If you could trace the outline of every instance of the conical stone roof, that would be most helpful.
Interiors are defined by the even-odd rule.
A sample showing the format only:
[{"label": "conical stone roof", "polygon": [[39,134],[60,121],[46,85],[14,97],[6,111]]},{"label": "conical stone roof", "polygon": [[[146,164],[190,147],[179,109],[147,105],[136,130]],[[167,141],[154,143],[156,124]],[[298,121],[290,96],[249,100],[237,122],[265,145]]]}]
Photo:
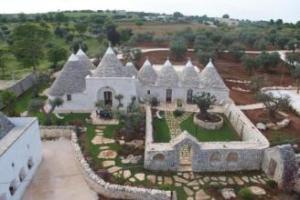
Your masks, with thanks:
[{"label": "conical stone roof", "polygon": [[178,86],[179,78],[169,59],[168,58],[161,70],[159,71],[158,76],[156,83],[157,86],[168,87],[174,87]]},{"label": "conical stone roof", "polygon": [[199,74],[195,69],[195,68],[192,63],[191,60],[189,60],[186,65],[182,72],[182,86],[191,87],[198,87],[200,83],[200,79]]},{"label": "conical stone roof", "polygon": [[128,62],[125,67],[126,72],[130,75],[128,76],[132,76],[130,77],[135,76],[136,77],[138,72],[136,68],[132,62]]},{"label": "conical stone roof", "polygon": [[228,90],[228,89],[221,77],[217,71],[211,60],[211,58],[209,62],[206,66],[202,71],[200,74],[200,76],[201,86],[209,88],[212,88],[224,90]]},{"label": "conical stone roof", "polygon": [[49,95],[52,96],[62,96],[65,94],[70,94],[82,92],[85,88],[86,86],[85,77],[90,74],[90,72],[87,66],[82,63],[76,55],[72,54],[67,61],[64,66],[61,73],[54,82],[51,87],[49,91]]},{"label": "conical stone roof", "polygon": [[97,67],[93,75],[93,76],[100,77],[126,77],[130,76],[126,73],[125,68],[121,62],[119,60],[111,47],[108,47],[108,48],[103,57],[101,61]]},{"label": "conical stone roof", "polygon": [[4,114],[0,112],[0,139],[1,139],[11,131],[15,126]]},{"label": "conical stone roof", "polygon": [[76,54],[76,55],[80,60],[81,62],[82,60],[83,64],[87,66],[89,70],[93,70],[95,68],[94,64],[93,64],[85,53],[82,49],[79,49]]},{"label": "conical stone roof", "polygon": [[150,84],[155,84],[157,78],[157,74],[153,67],[148,59],[146,59],[146,60],[141,68],[138,73],[138,78],[142,83],[147,85]]}]

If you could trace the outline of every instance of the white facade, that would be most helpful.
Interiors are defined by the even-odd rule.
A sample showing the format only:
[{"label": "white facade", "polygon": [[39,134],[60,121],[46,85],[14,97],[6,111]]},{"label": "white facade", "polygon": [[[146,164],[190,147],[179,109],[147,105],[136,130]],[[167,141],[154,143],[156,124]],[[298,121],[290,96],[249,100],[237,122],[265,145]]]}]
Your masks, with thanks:
[{"label": "white facade", "polygon": [[15,126],[12,130],[7,133],[0,141],[0,200],[20,200],[26,188],[29,184],[33,177],[42,159],[42,146],[41,142],[38,122],[36,118],[8,118]]},{"label": "white facade", "polygon": [[[135,97],[142,102],[150,97],[155,97],[161,102],[173,103],[179,100],[185,103],[190,103],[192,96],[204,92],[209,92],[215,95],[218,104],[222,104],[229,100],[229,90],[224,83],[211,61],[208,64],[202,72],[189,60],[185,66],[173,66],[168,59],[164,65],[158,65],[154,66],[147,60],[138,72],[131,62],[125,66],[119,61],[113,50],[109,47],[97,68],[89,73],[85,72],[87,68],[86,59],[83,65],[80,56],[77,60],[74,55],[70,57],[62,72],[62,76],[58,77],[50,89],[49,99],[59,97],[64,99],[64,104],[56,108],[56,112],[90,112],[96,109],[95,103],[100,100],[116,108],[120,102],[115,98],[118,94],[123,96],[121,102],[123,106],[120,108],[125,110],[132,101],[132,97]],[[84,53],[80,49],[80,54]]]}]

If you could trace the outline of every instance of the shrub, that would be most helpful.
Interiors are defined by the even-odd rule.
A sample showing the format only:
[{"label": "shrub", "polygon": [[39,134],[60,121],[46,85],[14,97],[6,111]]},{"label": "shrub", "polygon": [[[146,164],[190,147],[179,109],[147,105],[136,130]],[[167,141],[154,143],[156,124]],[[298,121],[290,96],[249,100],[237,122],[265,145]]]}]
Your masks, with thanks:
[{"label": "shrub", "polygon": [[267,180],[266,182],[267,186],[273,189],[276,189],[278,185],[277,184],[274,180]]},{"label": "shrub", "polygon": [[251,190],[247,188],[243,188],[239,190],[238,195],[241,199],[246,200],[253,200],[255,199],[254,195],[251,191]]},{"label": "shrub", "polygon": [[159,105],[159,101],[156,97],[152,97],[150,100],[150,105],[153,107],[155,107]]},{"label": "shrub", "polygon": [[178,109],[178,107],[173,113],[174,116],[177,117],[182,116],[184,112],[182,109]]}]

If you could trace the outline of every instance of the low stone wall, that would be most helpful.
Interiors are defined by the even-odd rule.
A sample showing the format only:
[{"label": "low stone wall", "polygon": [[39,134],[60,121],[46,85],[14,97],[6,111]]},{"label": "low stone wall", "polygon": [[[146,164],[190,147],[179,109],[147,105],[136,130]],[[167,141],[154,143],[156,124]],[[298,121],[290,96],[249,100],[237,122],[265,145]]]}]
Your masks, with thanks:
[{"label": "low stone wall", "polygon": [[150,189],[126,186],[107,183],[92,170],[82,154],[80,146],[78,144],[78,139],[75,133],[76,132],[72,132],[71,137],[72,144],[74,148],[76,157],[77,160],[82,173],[86,181],[91,188],[98,193],[109,198],[118,199],[131,199],[142,200],[140,199],[147,200],[169,200],[173,199],[171,191],[165,191],[154,189]]},{"label": "low stone wall", "polygon": [[172,171],[177,171],[181,169],[180,153],[182,149],[188,147],[191,158],[191,170],[198,172],[219,172],[230,171],[253,170],[260,170],[262,162],[264,150],[269,147],[269,142],[238,107],[232,102],[225,105],[224,114],[231,123],[233,127],[243,140],[241,141],[217,142],[200,142],[187,132],[183,132],[168,143],[154,143],[153,140],[152,117],[150,108],[146,106],[146,142],[144,164],[144,168],[151,170]]},{"label": "low stone wall", "polygon": [[263,92],[265,92],[271,90],[295,90],[298,88],[291,86],[286,87],[278,86],[274,86],[272,87],[265,87],[260,90]]},{"label": "low stone wall", "polygon": [[220,121],[216,122],[207,122],[202,120],[198,118],[196,114],[194,114],[193,121],[196,124],[200,127],[201,127],[208,130],[217,130],[221,128],[222,128],[224,122],[223,117],[217,114],[216,114],[220,119]]},{"label": "low stone wall", "polygon": [[65,137],[66,138],[71,139],[71,136],[74,129],[74,126],[40,126],[40,134],[42,139],[56,139],[61,137]]},{"label": "low stone wall", "polygon": [[17,97],[24,93],[26,91],[33,86],[34,82],[34,76],[32,73],[28,75],[24,78],[20,80],[15,84],[9,88],[7,90],[15,93]]}]

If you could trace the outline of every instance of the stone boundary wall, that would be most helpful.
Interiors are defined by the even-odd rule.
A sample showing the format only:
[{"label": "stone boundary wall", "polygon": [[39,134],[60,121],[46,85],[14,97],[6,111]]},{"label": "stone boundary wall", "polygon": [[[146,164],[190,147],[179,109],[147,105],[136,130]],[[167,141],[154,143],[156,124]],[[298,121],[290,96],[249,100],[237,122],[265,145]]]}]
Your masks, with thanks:
[{"label": "stone boundary wall", "polygon": [[[31,73],[22,79],[16,82],[15,84],[5,90],[15,93],[18,98],[21,95],[33,86],[34,82],[34,75]],[[1,99],[0,100],[0,109],[4,108],[5,106],[4,104],[3,106]]]},{"label": "stone boundary wall", "polygon": [[195,138],[186,132],[184,132],[172,140],[168,143],[161,144],[153,142],[152,115],[150,107],[146,107],[146,141],[144,167],[149,170],[176,171],[180,169],[180,158],[179,153],[184,145],[190,146],[192,159],[191,160],[192,171],[201,172],[215,172],[230,171],[253,170],[260,170],[262,162],[264,150],[269,147],[269,142],[240,109],[231,101],[231,102],[225,105],[224,114],[232,124],[233,127],[242,139],[242,141],[222,142],[200,142]]},{"label": "stone boundary wall", "polygon": [[272,87],[265,87],[261,89],[261,92],[263,92],[271,90],[295,90],[298,88],[291,86],[284,87],[280,86],[274,86]]},{"label": "stone boundary wall", "polygon": [[42,139],[56,139],[61,137],[65,137],[66,138],[71,139],[71,135],[75,127],[73,126],[40,126],[40,134]]},{"label": "stone boundary wall", "polygon": [[95,191],[100,194],[109,198],[118,199],[129,199],[138,200],[142,199],[147,200],[173,200],[171,191],[166,191],[154,189],[150,189],[135,187],[107,183],[92,170],[82,154],[81,149],[78,143],[78,139],[76,133],[72,131],[71,136],[71,141],[74,148],[76,158],[78,162],[77,162],[84,177],[88,185]]}]

